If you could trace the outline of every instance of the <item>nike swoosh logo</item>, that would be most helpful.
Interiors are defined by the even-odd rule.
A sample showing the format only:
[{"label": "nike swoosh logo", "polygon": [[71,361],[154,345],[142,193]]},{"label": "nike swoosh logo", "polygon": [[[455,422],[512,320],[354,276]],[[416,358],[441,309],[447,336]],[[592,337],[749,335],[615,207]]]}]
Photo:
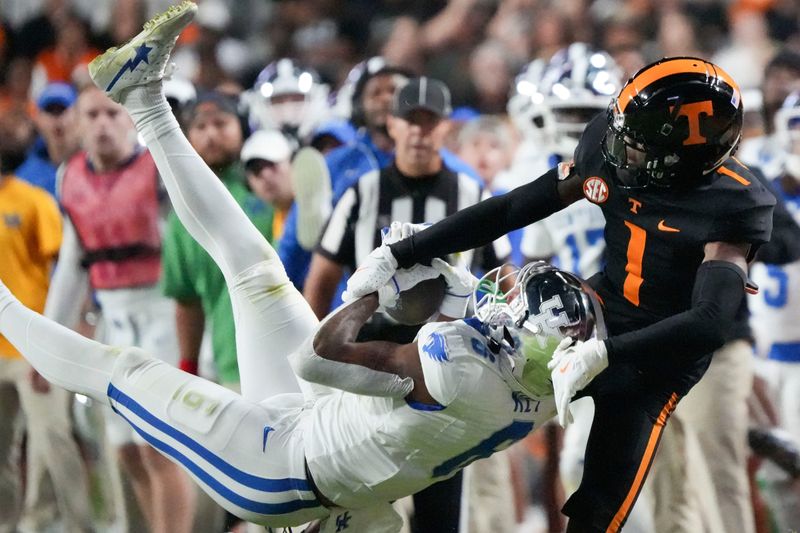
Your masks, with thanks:
[{"label": "nike swoosh logo", "polygon": [[266,445],[267,443],[268,435],[270,431],[274,431],[274,428],[273,428],[269,426],[265,426],[263,432],[263,437],[262,452],[265,452]]},{"label": "nike swoosh logo", "polygon": [[559,367],[559,372],[563,374],[564,373],[568,370],[571,365],[571,361],[569,361],[565,364],[560,368]]},{"label": "nike swoosh logo", "polygon": [[661,231],[668,232],[680,232],[681,230],[677,228],[671,227],[666,225],[664,219],[661,219],[658,224],[657,228]]}]

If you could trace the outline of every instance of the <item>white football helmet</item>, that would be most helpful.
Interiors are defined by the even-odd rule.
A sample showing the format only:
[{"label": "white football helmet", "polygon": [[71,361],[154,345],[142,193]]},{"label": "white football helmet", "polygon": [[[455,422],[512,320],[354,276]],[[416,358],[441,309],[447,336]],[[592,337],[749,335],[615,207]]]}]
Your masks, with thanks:
[{"label": "white football helmet", "polygon": [[[510,357],[513,365],[511,375],[525,392],[535,397],[552,394],[552,385],[547,364],[560,341],[567,336],[584,341],[595,336],[603,340],[607,335],[601,307],[593,290],[577,276],[558,269],[543,261],[528,263],[522,268],[503,275],[500,266],[480,278],[474,293],[475,315],[483,325],[490,349],[497,354],[504,352]],[[513,280],[513,287],[506,293],[500,288]]]},{"label": "white football helmet", "polygon": [[507,111],[515,128],[527,140],[532,141],[538,144],[544,141],[545,136],[544,127],[544,95],[541,91],[542,87],[542,77],[547,63],[542,59],[536,59],[524,67],[515,79],[507,105]]},{"label": "white football helmet", "polygon": [[800,91],[796,91],[789,94],[782,106],[777,112],[775,116],[775,130],[779,144],[783,153],[783,163],[785,172],[797,181],[800,181]]},{"label": "white football helmet", "polygon": [[617,95],[622,86],[621,72],[610,55],[605,52],[597,50],[585,43],[573,43],[569,47],[559,50],[551,59],[542,75],[541,91],[544,95],[543,101],[544,115],[543,126],[548,138],[553,144],[553,152],[565,159],[572,158],[579,139],[590,119],[597,114],[606,110],[613,97]]},{"label": "white football helmet", "polygon": [[262,129],[279,129],[285,134],[301,141],[311,134],[313,130],[330,116],[327,101],[329,87],[321,82],[318,74],[313,69],[300,67],[293,59],[283,58],[271,63],[260,72],[252,89],[247,92],[246,98],[249,109],[250,126],[253,130]]}]

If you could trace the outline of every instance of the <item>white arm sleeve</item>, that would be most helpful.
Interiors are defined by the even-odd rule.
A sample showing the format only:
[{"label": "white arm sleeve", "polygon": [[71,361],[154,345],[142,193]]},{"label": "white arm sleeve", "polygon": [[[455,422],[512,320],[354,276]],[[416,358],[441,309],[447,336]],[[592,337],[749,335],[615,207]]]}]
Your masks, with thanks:
[{"label": "white arm sleeve", "polygon": [[58,260],[51,282],[47,298],[44,315],[60,324],[72,328],[77,324],[82,302],[87,293],[89,284],[87,271],[80,267],[80,263],[83,251],[74,227],[68,217],[64,217],[63,237]]}]

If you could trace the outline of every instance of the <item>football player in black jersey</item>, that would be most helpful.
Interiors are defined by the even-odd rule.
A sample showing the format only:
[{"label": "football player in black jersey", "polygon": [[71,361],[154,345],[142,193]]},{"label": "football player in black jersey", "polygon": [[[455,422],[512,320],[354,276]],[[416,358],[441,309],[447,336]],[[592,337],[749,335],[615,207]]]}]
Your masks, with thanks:
[{"label": "football player in black jersey", "polygon": [[590,395],[595,403],[595,416],[586,451],[584,477],[578,490],[562,509],[570,518],[567,532],[617,531],[622,527],[645,479],[666,421],[678,402],[702,376],[708,366],[712,352],[723,345],[748,285],[747,266],[757,247],[770,240],[774,196],[733,156],[740,139],[742,120],[741,92],[731,77],[715,65],[696,57],[665,58],[644,68],[631,78],[605,112],[589,122],[571,162],[560,164],[532,182],[457,213],[401,242],[376,249],[348,282],[348,294],[353,298],[372,292],[388,280],[394,270],[449,253],[485,245],[501,235],[541,219],[584,197],[602,208],[606,221],[607,262],[604,271],[588,280],[604,303],[609,338],[561,345],[550,363],[561,425],[569,420],[568,404],[572,397]]}]

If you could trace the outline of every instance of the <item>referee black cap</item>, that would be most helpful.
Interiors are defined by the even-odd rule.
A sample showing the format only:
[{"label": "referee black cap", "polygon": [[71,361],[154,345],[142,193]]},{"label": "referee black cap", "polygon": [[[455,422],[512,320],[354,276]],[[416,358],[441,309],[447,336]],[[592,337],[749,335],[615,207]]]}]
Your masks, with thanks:
[{"label": "referee black cap", "polygon": [[427,77],[409,79],[407,84],[400,88],[395,94],[392,113],[396,116],[405,117],[411,112],[418,109],[424,109],[432,112],[442,117],[447,117],[451,112],[451,98],[449,88],[441,81]]}]

